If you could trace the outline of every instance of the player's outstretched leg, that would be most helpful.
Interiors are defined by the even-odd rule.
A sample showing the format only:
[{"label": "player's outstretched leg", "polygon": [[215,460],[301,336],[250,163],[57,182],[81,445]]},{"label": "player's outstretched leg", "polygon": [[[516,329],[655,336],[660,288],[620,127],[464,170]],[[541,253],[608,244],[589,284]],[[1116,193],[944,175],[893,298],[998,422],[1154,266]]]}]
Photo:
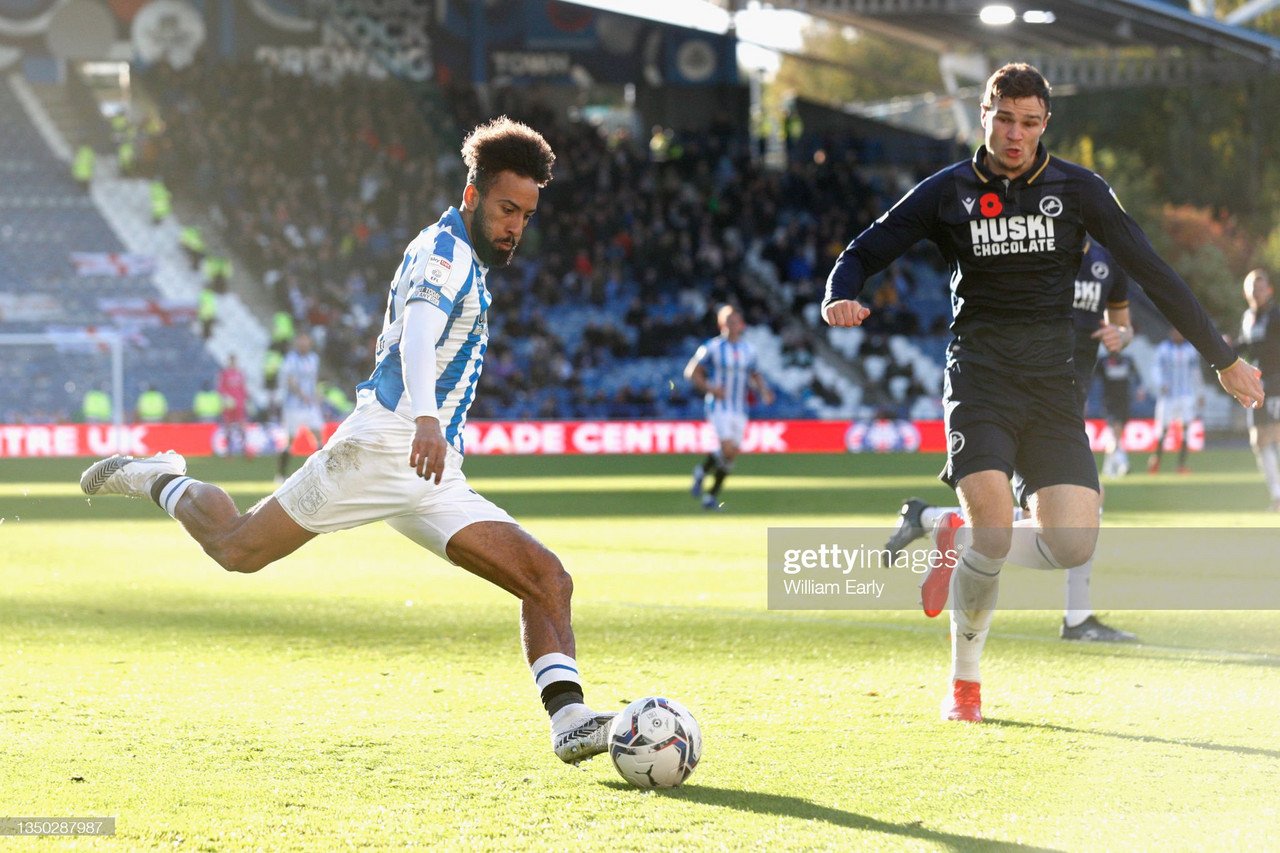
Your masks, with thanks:
[{"label": "player's outstretched leg", "polygon": [[565,763],[576,764],[608,749],[608,729],[616,714],[595,712],[585,704],[571,621],[572,579],[557,557],[518,525],[493,520],[470,524],[450,538],[446,553],[455,563],[515,595],[521,602],[521,625],[524,650],[543,703],[551,721],[551,737],[554,753]]},{"label": "player's outstretched leg", "polygon": [[90,496],[117,495],[135,498],[149,498],[179,522],[206,553],[228,571],[252,573],[292,552],[317,535],[294,522],[273,496],[242,515],[228,494],[218,487],[186,476],[186,461],[181,455],[169,451],[146,458],[118,455],[99,460],[83,472],[79,482],[83,491]]}]

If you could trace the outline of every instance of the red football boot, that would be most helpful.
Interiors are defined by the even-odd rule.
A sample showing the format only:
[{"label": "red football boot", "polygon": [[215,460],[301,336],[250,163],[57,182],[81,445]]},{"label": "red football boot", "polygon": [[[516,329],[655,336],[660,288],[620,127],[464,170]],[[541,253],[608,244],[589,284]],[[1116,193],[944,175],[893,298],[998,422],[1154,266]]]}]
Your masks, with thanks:
[{"label": "red football boot", "polygon": [[941,711],[942,719],[948,721],[982,722],[980,687],[980,683],[966,680],[956,679],[953,683],[952,696],[943,699]]},{"label": "red football boot", "polygon": [[956,531],[965,523],[958,513],[948,512],[940,515],[934,526],[935,549],[930,556],[932,564],[921,585],[921,602],[925,615],[931,618],[938,616],[945,607],[948,599],[950,579],[956,563],[955,545]]}]

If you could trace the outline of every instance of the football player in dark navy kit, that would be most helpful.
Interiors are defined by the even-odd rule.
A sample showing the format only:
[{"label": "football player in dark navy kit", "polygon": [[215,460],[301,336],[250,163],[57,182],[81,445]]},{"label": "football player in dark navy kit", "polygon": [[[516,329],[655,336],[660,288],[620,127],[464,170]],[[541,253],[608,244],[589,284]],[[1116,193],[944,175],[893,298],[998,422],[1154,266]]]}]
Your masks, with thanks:
[{"label": "football player in dark navy kit", "polygon": [[[1260,406],[1264,397],[1258,370],[1236,357],[1187,286],[1157,255],[1103,180],[1083,167],[1050,156],[1040,142],[1049,118],[1049,85],[1036,68],[1012,63],[997,70],[987,82],[980,111],[984,142],[973,157],[928,177],[851,242],[838,259],[828,279],[821,315],[832,326],[859,326],[871,312],[857,300],[867,279],[924,238],[936,243],[950,267],[954,319],[944,384],[944,409],[949,448],[942,479],[956,489],[967,523],[949,512],[935,524],[935,546],[944,557],[921,586],[925,611],[936,615],[951,598],[952,688],[942,704],[944,719],[981,721],[979,660],[996,606],[999,574],[1004,561],[1035,568],[1072,568],[1090,561],[1096,543],[1099,503],[1097,472],[1086,434],[1073,372],[1074,333],[1071,318],[1074,284],[1086,233],[1097,238],[1214,367],[1224,388],[1245,407]],[[1010,479],[1016,472],[1024,482],[1032,518],[1014,524]]]},{"label": "football player in dark navy kit", "polygon": [[[1255,269],[1246,276],[1243,287],[1248,308],[1243,314],[1239,341],[1243,352],[1256,361],[1262,373],[1264,389],[1273,393],[1280,390],[1280,307],[1274,298],[1274,289],[1267,270]],[[1280,393],[1266,401],[1264,407],[1247,411],[1251,445],[1269,490],[1272,511],[1280,511]]]},{"label": "football player in dark navy kit", "polygon": [[1073,361],[1077,392],[1083,414],[1097,363],[1100,343],[1109,353],[1121,352],[1134,338],[1129,315],[1128,278],[1109,252],[1101,245],[1086,235],[1083,257],[1074,283],[1073,322],[1075,341]]},{"label": "football player in dark navy kit", "polygon": [[[1072,310],[1074,333],[1073,363],[1079,410],[1084,412],[1101,344],[1111,356],[1119,354],[1133,339],[1128,310],[1128,279],[1106,249],[1086,236],[1084,252],[1074,283]],[[1099,620],[1092,607],[1090,580],[1093,566],[1091,559],[1066,571],[1066,601],[1059,635],[1065,640],[1092,642],[1136,642],[1136,634],[1115,628]],[[933,506],[918,498],[909,498],[902,506],[899,526],[885,546],[893,555],[921,536],[944,515],[951,513],[963,519],[961,508]],[[1026,482],[1015,472],[1014,493],[1018,504],[1014,509],[1014,520],[1022,520],[1027,503]],[[937,613],[930,607],[926,612]]]}]

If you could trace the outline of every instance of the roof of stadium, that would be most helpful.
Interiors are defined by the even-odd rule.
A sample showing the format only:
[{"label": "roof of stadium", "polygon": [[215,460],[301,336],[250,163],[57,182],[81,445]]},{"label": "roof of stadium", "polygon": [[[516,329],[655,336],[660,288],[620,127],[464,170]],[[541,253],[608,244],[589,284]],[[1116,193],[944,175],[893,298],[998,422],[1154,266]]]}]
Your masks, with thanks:
[{"label": "roof of stadium", "polygon": [[[931,50],[939,54],[983,54],[1000,62],[1015,58],[1036,63],[1055,83],[1091,88],[1119,85],[1152,85],[1244,79],[1280,72],[1280,39],[1197,14],[1161,0],[770,0],[771,7],[798,11],[836,23],[849,25]],[[983,21],[981,10],[996,3],[1007,7],[1013,20],[997,26]],[[714,0],[730,12],[746,7],[747,0]]]},{"label": "roof of stadium", "polygon": [[[1193,12],[1164,0],[766,0],[771,8],[792,10],[839,25],[848,25],[938,53],[946,91],[873,103],[845,105],[850,112],[937,137],[963,138],[973,133],[971,104],[990,70],[1008,61],[1025,61],[1037,66],[1061,94],[1120,87],[1217,84],[1270,78],[1280,72],[1280,39],[1247,28]],[[1240,22],[1280,4],[1280,0],[1253,0],[1227,18]],[[984,22],[983,9],[993,5],[1005,6],[1006,23]],[[747,8],[748,0],[710,0],[731,13]],[[792,54],[821,64],[842,65],[829,59]],[[1193,5],[1212,4],[1213,0],[1189,0]]]}]

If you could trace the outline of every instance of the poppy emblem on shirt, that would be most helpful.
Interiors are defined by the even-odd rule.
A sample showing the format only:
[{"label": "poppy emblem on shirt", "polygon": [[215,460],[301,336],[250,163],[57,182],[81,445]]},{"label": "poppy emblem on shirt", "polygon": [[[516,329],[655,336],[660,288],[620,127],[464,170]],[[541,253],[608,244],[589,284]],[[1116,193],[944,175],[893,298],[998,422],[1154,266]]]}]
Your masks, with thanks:
[{"label": "poppy emblem on shirt", "polygon": [[979,206],[981,214],[985,217],[990,218],[998,216],[1003,211],[1003,206],[998,194],[991,192],[981,196],[979,200]]}]

